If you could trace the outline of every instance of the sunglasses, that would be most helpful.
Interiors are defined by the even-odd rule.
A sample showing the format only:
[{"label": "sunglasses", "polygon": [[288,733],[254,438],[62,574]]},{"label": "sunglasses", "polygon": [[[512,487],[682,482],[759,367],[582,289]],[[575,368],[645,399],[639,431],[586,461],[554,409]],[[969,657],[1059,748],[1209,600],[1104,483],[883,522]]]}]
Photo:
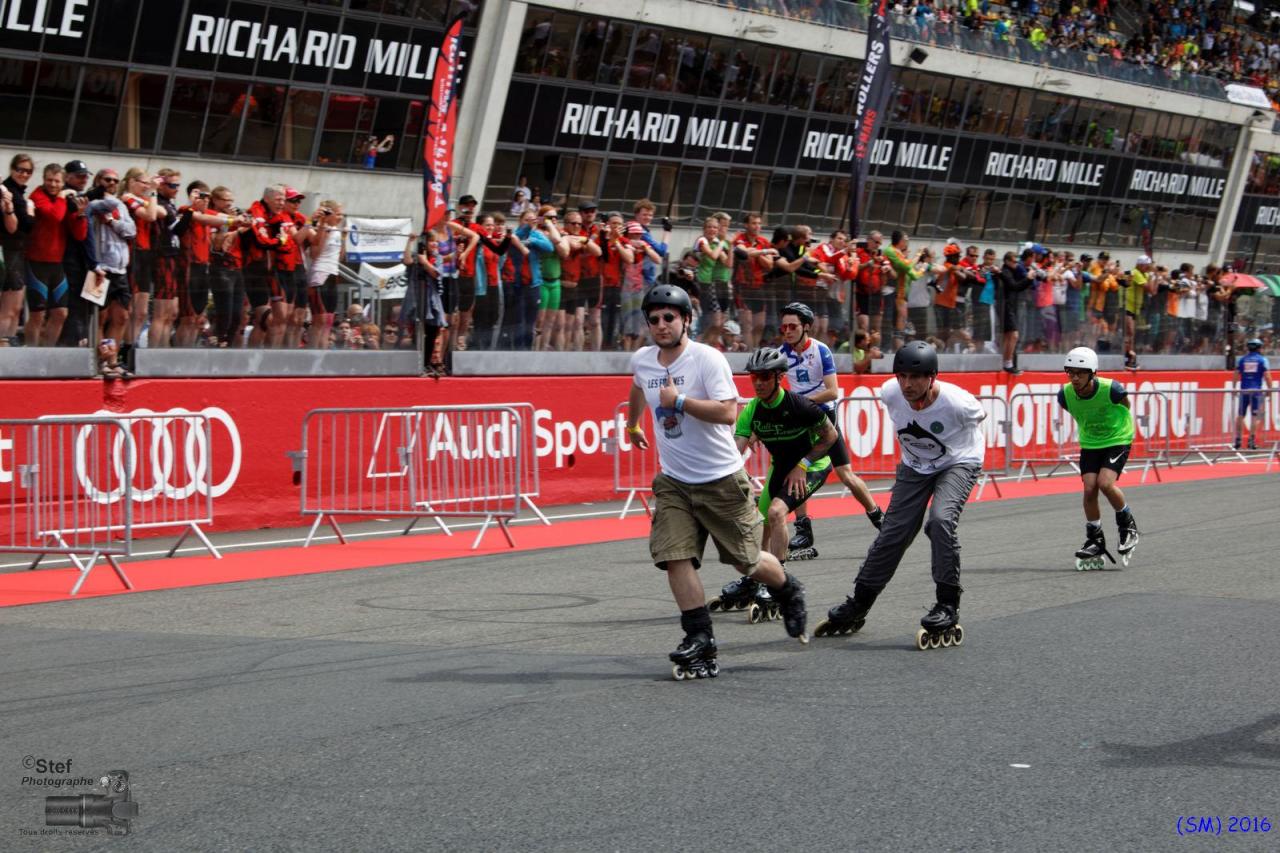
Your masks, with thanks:
[{"label": "sunglasses", "polygon": [[801,325],[796,323],[782,323],[779,328],[783,331],[798,330],[801,328]]},{"label": "sunglasses", "polygon": [[105,177],[101,179],[101,183],[108,184],[119,184],[119,178],[113,178]]},{"label": "sunglasses", "polygon": [[175,183],[167,182],[163,185],[171,189],[181,189],[181,183]]},{"label": "sunglasses", "polygon": [[33,174],[33,169],[29,168],[18,168],[13,170],[15,174],[25,175],[29,175]]},{"label": "sunglasses", "polygon": [[676,318],[677,320],[677,315],[668,312],[668,313],[649,315],[647,318],[649,325],[658,325],[661,321],[669,324],[673,323]]}]

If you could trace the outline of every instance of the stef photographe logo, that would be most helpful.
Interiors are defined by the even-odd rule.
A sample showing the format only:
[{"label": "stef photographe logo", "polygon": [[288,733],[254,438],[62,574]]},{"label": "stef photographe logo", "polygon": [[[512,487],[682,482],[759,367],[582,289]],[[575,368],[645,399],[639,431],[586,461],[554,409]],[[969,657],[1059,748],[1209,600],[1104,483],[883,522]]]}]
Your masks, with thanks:
[{"label": "stef photographe logo", "polygon": [[137,802],[133,800],[128,770],[113,770],[97,778],[72,775],[73,759],[53,760],[26,755],[21,762],[25,772],[45,775],[24,775],[21,782],[24,787],[51,787],[65,790],[82,787],[90,789],[81,793],[46,796],[44,806],[44,828],[19,828],[19,834],[25,837],[63,835],[97,835],[100,831],[117,836],[128,835],[139,812]]}]

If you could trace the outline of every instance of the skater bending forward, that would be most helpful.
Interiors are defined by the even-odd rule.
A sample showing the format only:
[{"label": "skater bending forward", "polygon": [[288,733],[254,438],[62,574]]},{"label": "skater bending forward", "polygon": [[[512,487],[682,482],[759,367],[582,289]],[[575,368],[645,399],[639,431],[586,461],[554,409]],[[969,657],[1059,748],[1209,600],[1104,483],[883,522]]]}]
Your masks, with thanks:
[{"label": "skater bending forward", "polygon": [[766,549],[782,563],[788,555],[787,516],[826,482],[833,467],[827,453],[837,439],[838,432],[821,407],[806,397],[782,387],[781,378],[787,371],[789,363],[785,355],[774,347],[762,347],[752,354],[746,366],[756,395],[739,415],[734,438],[741,453],[754,438],[769,452],[771,461],[766,484],[757,504],[760,514],[765,517],[764,540]]},{"label": "skater bending forward", "polygon": [[829,611],[828,618],[816,627],[815,636],[853,633],[861,628],[874,602],[893,575],[922,525],[931,544],[933,577],[936,587],[936,602],[917,631],[917,646],[922,649],[959,644],[964,636],[957,620],[961,588],[957,525],[962,509],[979,477],[986,447],[980,425],[986,414],[974,396],[959,387],[936,379],[939,364],[933,346],[916,340],[901,347],[894,356],[894,377],[883,384],[880,397],[891,419],[901,448],[901,460],[879,535],[870,548],[856,578],[852,596]]},{"label": "skater bending forward", "polygon": [[1120,382],[1097,376],[1098,359],[1094,350],[1079,346],[1066,355],[1064,368],[1069,380],[1058,393],[1058,403],[1076,420],[1081,451],[1078,464],[1083,483],[1083,504],[1086,523],[1086,541],[1075,554],[1077,570],[1100,569],[1104,567],[1103,557],[1116,562],[1107,550],[1101,520],[1098,494],[1102,493],[1115,511],[1119,537],[1118,551],[1124,564],[1128,564],[1140,536],[1122,491],[1117,484],[1129,455],[1135,432],[1128,394]]},{"label": "skater bending forward", "polygon": [[641,348],[631,358],[634,381],[630,392],[627,431],[632,442],[641,450],[649,448],[648,436],[637,423],[646,404],[651,410],[660,469],[653,482],[654,510],[650,538],[650,553],[657,568],[664,570],[680,613],[685,638],[671,656],[675,678],[714,676],[718,671],[710,611],[705,607],[702,583],[696,574],[708,535],[715,543],[721,561],[766,585],[781,609],[788,634],[806,641],[803,587],[772,555],[760,551],[761,522],[733,435],[738,395],[727,360],[718,350],[687,338],[693,309],[687,292],[674,285],[657,285],[645,295],[642,305],[655,345]]}]

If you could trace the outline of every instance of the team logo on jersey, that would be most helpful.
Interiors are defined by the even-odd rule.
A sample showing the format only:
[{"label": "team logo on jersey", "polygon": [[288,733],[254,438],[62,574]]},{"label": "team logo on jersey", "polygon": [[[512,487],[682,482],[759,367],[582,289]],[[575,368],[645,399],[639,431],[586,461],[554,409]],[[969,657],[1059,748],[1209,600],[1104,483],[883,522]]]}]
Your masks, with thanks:
[{"label": "team logo on jersey", "polygon": [[[921,462],[933,462],[943,457],[947,452],[947,448],[938,438],[913,420],[909,425],[897,432],[899,441],[904,453],[908,453]],[[941,423],[934,422],[933,427],[941,428]]]},{"label": "team logo on jersey", "polygon": [[938,421],[931,422],[930,428],[931,432],[935,434],[939,434],[943,431],[944,427],[942,423]]},{"label": "team logo on jersey", "polygon": [[806,383],[810,381],[808,369],[798,369],[796,372],[796,377],[798,382]]}]

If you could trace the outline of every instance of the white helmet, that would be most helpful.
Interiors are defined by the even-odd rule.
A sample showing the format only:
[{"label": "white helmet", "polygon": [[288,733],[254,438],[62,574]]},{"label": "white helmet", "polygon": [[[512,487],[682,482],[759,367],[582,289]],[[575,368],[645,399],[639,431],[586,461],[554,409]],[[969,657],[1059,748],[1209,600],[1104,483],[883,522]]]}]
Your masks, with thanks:
[{"label": "white helmet", "polygon": [[1078,347],[1069,351],[1065,358],[1064,368],[1085,369],[1096,373],[1098,369],[1098,356],[1092,349],[1085,347]]}]

